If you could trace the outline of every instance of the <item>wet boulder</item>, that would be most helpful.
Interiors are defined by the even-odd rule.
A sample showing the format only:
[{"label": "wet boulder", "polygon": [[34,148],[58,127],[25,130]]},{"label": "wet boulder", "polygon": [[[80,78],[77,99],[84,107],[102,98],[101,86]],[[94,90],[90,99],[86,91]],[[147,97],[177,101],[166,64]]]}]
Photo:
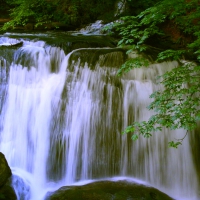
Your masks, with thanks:
[{"label": "wet boulder", "polygon": [[11,178],[12,172],[11,174],[11,170],[4,155],[0,152],[0,189],[8,180],[10,176]]},{"label": "wet boulder", "polygon": [[13,188],[8,184],[4,185],[4,186],[0,188],[0,200],[17,200],[17,197]]},{"label": "wet boulder", "polygon": [[80,186],[67,186],[63,187],[56,191],[52,193],[48,193],[45,199],[46,200],[172,200],[172,198],[155,188],[130,182],[124,181],[119,181],[115,182],[111,181],[97,181],[99,182],[95,182]]},{"label": "wet boulder", "polygon": [[12,176],[11,170],[4,155],[0,152],[0,200],[17,200],[17,197],[14,190],[11,185],[11,174]]},{"label": "wet boulder", "polygon": [[0,45],[0,48],[5,48],[3,49],[8,48],[18,48],[23,46],[23,42],[17,42],[19,43],[9,44],[4,44]]}]

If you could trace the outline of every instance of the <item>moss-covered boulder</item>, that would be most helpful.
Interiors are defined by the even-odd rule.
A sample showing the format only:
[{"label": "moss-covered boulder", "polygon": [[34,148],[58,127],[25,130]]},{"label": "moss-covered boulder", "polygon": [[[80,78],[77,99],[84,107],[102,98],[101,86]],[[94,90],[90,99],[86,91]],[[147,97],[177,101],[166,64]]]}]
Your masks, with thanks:
[{"label": "moss-covered boulder", "polygon": [[17,200],[17,197],[14,190],[11,185],[11,174],[12,176],[11,170],[4,155],[0,151],[0,200]]},{"label": "moss-covered boulder", "polygon": [[11,170],[4,155],[0,152],[0,188],[7,182],[8,178],[12,175]]},{"label": "moss-covered boulder", "polygon": [[114,181],[97,181],[99,182],[88,183],[90,184],[79,186],[67,186],[63,187],[56,191],[52,193],[48,193],[45,199],[46,200],[172,200],[172,198],[158,190],[152,187],[150,187],[143,185],[133,183],[124,181],[112,182]]},{"label": "moss-covered boulder", "polygon": [[4,186],[0,188],[0,200],[17,200],[17,197],[14,190],[10,185],[7,184],[5,185]]}]

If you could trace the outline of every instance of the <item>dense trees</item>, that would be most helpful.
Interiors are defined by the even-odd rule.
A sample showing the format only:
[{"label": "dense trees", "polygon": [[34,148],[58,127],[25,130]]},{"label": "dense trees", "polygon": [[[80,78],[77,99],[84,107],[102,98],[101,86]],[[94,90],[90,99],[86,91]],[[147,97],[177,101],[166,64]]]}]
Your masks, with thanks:
[{"label": "dense trees", "polygon": [[[114,14],[118,0],[63,0],[4,0],[0,0],[0,15],[10,14],[11,21],[2,28],[5,30],[20,25],[24,26],[26,24],[30,22],[36,24],[36,26],[53,22],[58,22],[62,24],[69,25],[69,28],[76,28],[83,25],[93,22],[98,19],[104,20],[104,22],[109,22],[117,18]],[[139,1],[131,0],[126,0],[126,9],[125,13],[128,15],[134,15],[139,13],[145,9],[155,4],[158,0],[143,0]]]},{"label": "dense trees", "polygon": [[102,16],[105,18],[109,18],[109,16],[106,16],[106,12],[114,10],[114,4],[115,0],[110,0],[106,1],[102,0],[92,0],[88,1],[84,0],[29,0],[1,0],[5,3],[10,6],[10,13],[11,21],[5,24],[3,28],[5,30],[11,27],[14,27],[18,25],[24,25],[30,22],[35,23],[37,26],[42,24],[46,24],[50,22],[58,22],[67,25],[79,26],[93,22],[100,16]]}]

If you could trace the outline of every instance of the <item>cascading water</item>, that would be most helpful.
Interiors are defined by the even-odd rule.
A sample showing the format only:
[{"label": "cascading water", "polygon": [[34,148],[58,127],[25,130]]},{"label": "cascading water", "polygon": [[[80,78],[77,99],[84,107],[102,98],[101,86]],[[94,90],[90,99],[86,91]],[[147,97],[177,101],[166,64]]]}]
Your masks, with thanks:
[{"label": "cascading water", "polygon": [[[70,185],[82,181],[113,177],[130,177],[142,180],[178,199],[197,200],[198,196],[197,192],[198,188],[197,179],[190,148],[189,140],[185,139],[182,146],[177,149],[168,148],[167,144],[171,139],[183,137],[185,133],[182,129],[172,132],[168,130],[161,133],[155,133],[153,137],[149,139],[140,138],[137,142],[132,142],[129,136],[121,135],[121,131],[129,124],[135,120],[146,120],[152,114],[145,108],[150,102],[149,95],[160,86],[155,84],[155,77],[176,66],[176,62],[156,64],[144,69],[136,69],[120,79],[116,75],[117,70],[124,60],[123,52],[115,49],[78,49],[66,55],[62,49],[46,45],[44,41],[37,41],[19,40],[23,42],[23,46],[15,50],[12,62],[2,57],[0,61],[1,66],[0,125],[0,151],[4,153],[14,173],[13,184],[19,199],[32,200],[43,199],[47,190],[54,190],[64,185]],[[4,37],[3,43],[12,43],[11,39]],[[6,67],[10,69],[10,73],[6,73]],[[19,188],[19,183],[27,186]]]}]

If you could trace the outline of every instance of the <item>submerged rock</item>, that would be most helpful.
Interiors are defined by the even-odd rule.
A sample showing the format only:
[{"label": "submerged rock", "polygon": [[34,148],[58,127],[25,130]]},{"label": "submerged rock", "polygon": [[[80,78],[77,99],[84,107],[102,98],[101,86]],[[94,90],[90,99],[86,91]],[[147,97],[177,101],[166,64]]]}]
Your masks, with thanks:
[{"label": "submerged rock", "polygon": [[12,178],[12,185],[14,189],[18,200],[26,200],[30,199],[30,188],[26,181],[25,181],[20,177],[16,175],[13,175]]},{"label": "submerged rock", "polygon": [[124,181],[112,182],[114,181],[97,181],[99,182],[88,183],[90,184],[79,186],[67,186],[63,187],[56,191],[52,193],[48,193],[46,198],[44,199],[47,200],[172,200],[172,198],[158,190],[152,187]]}]

